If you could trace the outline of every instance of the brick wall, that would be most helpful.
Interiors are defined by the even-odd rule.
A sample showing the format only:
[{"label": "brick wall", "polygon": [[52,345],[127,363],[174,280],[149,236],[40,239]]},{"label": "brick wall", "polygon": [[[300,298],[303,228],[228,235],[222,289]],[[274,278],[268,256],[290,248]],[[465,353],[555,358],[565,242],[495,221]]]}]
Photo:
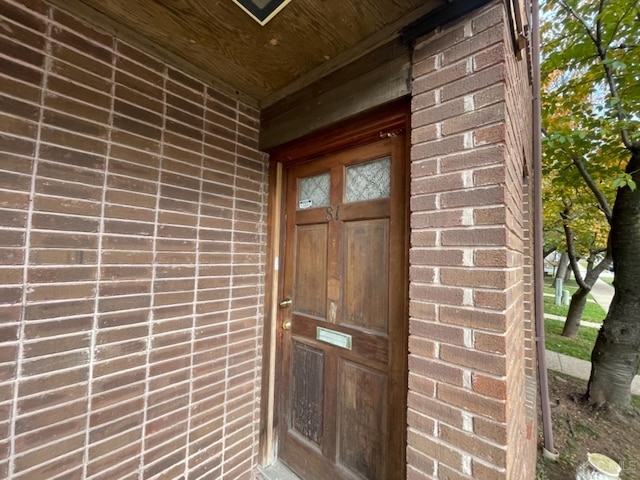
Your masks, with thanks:
[{"label": "brick wall", "polygon": [[111,37],[95,30],[37,0],[0,0],[0,477],[12,479],[123,479],[144,478],[231,479],[249,478],[256,459],[259,406],[260,351],[265,252],[266,159],[257,151],[258,111]]},{"label": "brick wall", "polygon": [[523,199],[523,209],[524,217],[523,222],[525,233],[524,263],[525,295],[525,300],[524,304],[525,312],[525,369],[528,377],[536,377],[536,354],[534,316],[534,270],[533,213],[533,186],[530,180],[526,177]]},{"label": "brick wall", "polygon": [[525,243],[529,243],[524,208],[523,178],[530,147],[530,111],[531,91],[528,85],[526,61],[516,61],[503,2],[497,2],[417,41],[414,49],[412,119],[410,292],[408,478],[487,479],[528,479],[534,477],[535,455],[535,426],[525,410],[525,322],[530,320],[525,318],[525,273]]},{"label": "brick wall", "polygon": [[[509,427],[507,440],[508,444],[507,455],[508,474],[510,478],[535,478],[537,430],[535,404],[536,391],[535,386],[536,373],[533,363],[534,357],[532,304],[533,298],[533,270],[531,218],[532,212],[527,201],[532,200],[528,173],[533,171],[531,155],[532,140],[531,133],[531,88],[529,84],[528,66],[526,61],[518,61],[515,55],[509,53],[505,58],[505,98],[506,126],[505,144],[507,156],[508,174],[506,183],[511,206],[509,224],[511,232],[509,248],[518,254],[518,294],[513,317],[515,321],[507,337],[507,345],[511,346],[512,352],[509,356],[509,368],[508,377],[511,400],[508,404],[507,419]],[[506,32],[505,45],[512,46],[510,32]]]}]

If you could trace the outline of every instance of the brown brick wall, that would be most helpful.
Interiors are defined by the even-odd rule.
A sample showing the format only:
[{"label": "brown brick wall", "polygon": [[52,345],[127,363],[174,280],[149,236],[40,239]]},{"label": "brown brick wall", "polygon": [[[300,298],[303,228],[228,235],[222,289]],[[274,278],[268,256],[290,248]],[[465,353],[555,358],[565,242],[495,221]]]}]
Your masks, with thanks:
[{"label": "brown brick wall", "polygon": [[[410,328],[408,478],[529,479],[534,477],[535,425],[528,424],[525,408],[525,365],[531,366],[531,320],[525,313],[525,300],[530,304],[527,270],[529,240],[523,188],[524,166],[530,159],[530,113],[531,92],[527,80],[527,63],[516,59],[503,2],[496,2],[417,41],[414,52],[412,119],[411,182]],[[528,350],[529,365],[525,363],[525,346]]]},{"label": "brown brick wall", "polygon": [[524,270],[525,288],[525,357],[526,361],[525,366],[527,376],[536,377],[535,335],[534,322],[534,276],[533,256],[534,252],[533,233],[533,219],[532,215],[533,211],[532,185],[528,178],[526,178],[523,200],[525,239],[525,246],[524,250],[525,266]]},{"label": "brown brick wall", "polygon": [[[510,192],[512,221],[507,223],[514,225],[511,248],[518,254],[521,267],[518,271],[519,295],[515,315],[516,321],[508,333],[507,342],[512,348],[510,365],[509,388],[513,400],[510,404],[508,416],[509,428],[508,441],[513,447],[507,450],[508,473],[510,478],[535,478],[537,428],[535,407],[536,393],[535,385],[537,376],[534,361],[533,296],[532,217],[533,208],[529,208],[530,190],[529,173],[533,171],[531,153],[532,141],[531,117],[531,96],[525,93],[530,91],[527,61],[518,61],[515,55],[507,55],[505,59],[506,71],[506,142],[509,175],[507,185]],[[505,43],[511,46],[511,36],[505,36]]]},{"label": "brown brick wall", "polygon": [[266,165],[264,156],[257,151],[258,112],[163,63],[36,0],[0,0],[0,477],[14,479],[233,479],[248,478],[256,460],[265,248]]}]

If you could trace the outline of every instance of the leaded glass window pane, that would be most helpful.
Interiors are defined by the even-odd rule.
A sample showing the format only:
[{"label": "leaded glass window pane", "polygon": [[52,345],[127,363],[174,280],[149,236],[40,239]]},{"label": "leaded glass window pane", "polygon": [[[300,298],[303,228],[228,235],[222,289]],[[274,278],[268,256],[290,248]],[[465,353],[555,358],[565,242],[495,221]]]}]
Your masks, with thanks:
[{"label": "leaded glass window pane", "polygon": [[390,197],[390,177],[391,157],[387,157],[348,167],[346,173],[346,202],[352,202],[363,201],[386,197]]},{"label": "leaded glass window pane", "polygon": [[330,172],[326,172],[321,174],[309,177],[299,179],[298,186],[298,208],[303,209],[326,206],[330,205]]}]

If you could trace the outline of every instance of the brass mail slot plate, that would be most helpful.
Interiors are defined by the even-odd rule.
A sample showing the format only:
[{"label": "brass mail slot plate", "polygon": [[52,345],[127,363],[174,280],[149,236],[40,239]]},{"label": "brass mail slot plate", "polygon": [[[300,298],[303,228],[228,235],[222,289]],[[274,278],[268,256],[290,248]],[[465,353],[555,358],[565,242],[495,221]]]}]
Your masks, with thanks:
[{"label": "brass mail slot plate", "polygon": [[352,350],[352,336],[350,335],[338,332],[321,327],[316,327],[316,339],[345,349]]}]

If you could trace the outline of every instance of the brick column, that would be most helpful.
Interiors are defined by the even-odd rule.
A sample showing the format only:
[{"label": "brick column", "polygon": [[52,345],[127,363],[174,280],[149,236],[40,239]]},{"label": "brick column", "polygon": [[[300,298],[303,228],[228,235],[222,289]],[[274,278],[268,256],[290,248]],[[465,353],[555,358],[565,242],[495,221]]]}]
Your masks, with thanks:
[{"label": "brick column", "polygon": [[[523,169],[528,155],[530,89],[527,82],[526,62],[516,60],[503,4],[499,1],[417,41],[414,52],[412,117],[411,198],[410,308],[407,477],[462,479],[532,478],[534,463],[530,452],[535,450],[535,435],[528,437],[525,408],[524,283]],[[519,129],[528,129],[521,138],[516,134]]]}]

